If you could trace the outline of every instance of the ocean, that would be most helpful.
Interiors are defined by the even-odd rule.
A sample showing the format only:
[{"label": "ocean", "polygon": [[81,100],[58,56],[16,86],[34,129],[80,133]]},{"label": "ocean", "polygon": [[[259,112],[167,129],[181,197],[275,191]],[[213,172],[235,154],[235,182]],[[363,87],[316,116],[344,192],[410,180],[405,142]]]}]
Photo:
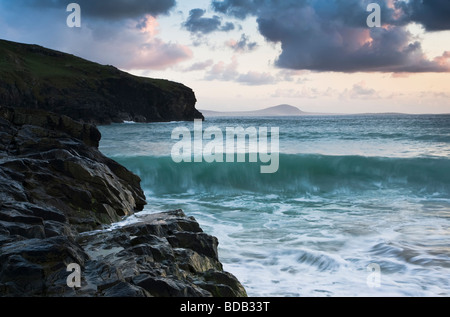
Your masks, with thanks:
[{"label": "ocean", "polygon": [[[275,127],[279,129],[279,167],[276,173],[261,173],[261,162],[174,162],[171,152],[177,141],[171,138],[174,128],[194,129],[193,122],[177,122],[144,124],[130,123],[99,127],[102,134],[100,150],[141,177],[148,203],[143,214],[183,208],[187,215],[195,217],[205,231],[219,239],[219,255],[225,270],[236,275],[251,297],[394,296],[450,296],[450,115],[415,115],[386,114],[380,115],[306,116],[296,117],[208,118],[203,124],[203,130],[213,127],[226,131],[226,127]],[[123,221],[128,223],[136,220],[133,216]],[[247,148],[236,150],[246,153]]]}]

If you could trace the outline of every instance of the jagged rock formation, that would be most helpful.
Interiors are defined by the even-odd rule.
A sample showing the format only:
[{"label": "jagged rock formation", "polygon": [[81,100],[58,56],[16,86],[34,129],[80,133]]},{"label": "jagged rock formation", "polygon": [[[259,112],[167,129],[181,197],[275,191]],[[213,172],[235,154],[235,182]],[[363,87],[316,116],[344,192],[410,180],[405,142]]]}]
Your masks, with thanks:
[{"label": "jagged rock formation", "polygon": [[[39,110],[0,107],[0,296],[119,296],[246,296],[245,290],[235,277],[223,271],[217,252],[218,239],[204,233],[197,222],[180,211],[144,216],[136,223],[106,231],[104,227],[143,209],[146,203],[139,178],[117,163],[103,156],[97,149],[101,136],[94,126],[77,122],[67,117]],[[82,284],[80,289],[73,289],[67,286],[67,266],[72,263],[80,264],[82,271]]]},{"label": "jagged rock formation", "polygon": [[0,165],[5,182],[0,183],[1,202],[4,206],[9,203],[14,209],[22,203],[34,203],[44,208],[53,208],[55,213],[62,212],[75,229],[80,232],[97,228],[101,224],[109,224],[143,209],[146,203],[139,178],[114,161],[105,157],[97,148],[101,137],[99,131],[93,126],[76,122],[69,118],[39,110],[3,108],[0,111]]},{"label": "jagged rock formation", "polygon": [[95,124],[109,124],[115,122],[120,123],[124,121],[149,122],[184,121],[191,121],[195,119],[203,119],[203,115],[195,109],[196,100],[194,92],[189,88],[181,84],[165,80],[137,77],[119,70],[111,66],[104,66],[71,55],[34,45],[29,45],[0,40],[0,105],[6,106],[48,110],[58,114],[66,115],[73,119]]}]

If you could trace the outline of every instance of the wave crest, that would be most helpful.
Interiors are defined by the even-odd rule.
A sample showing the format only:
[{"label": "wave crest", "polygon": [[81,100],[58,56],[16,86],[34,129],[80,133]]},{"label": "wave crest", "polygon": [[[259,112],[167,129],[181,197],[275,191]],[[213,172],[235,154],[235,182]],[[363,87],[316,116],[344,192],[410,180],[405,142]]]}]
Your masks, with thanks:
[{"label": "wave crest", "polygon": [[160,194],[208,192],[222,193],[250,192],[266,194],[273,194],[296,195],[304,193],[317,194],[337,193],[345,191],[356,193],[367,190],[390,189],[405,189],[410,191],[414,194],[428,194],[435,195],[443,192],[447,197],[450,190],[450,160],[443,158],[393,158],[348,156],[296,155],[280,154],[280,167],[277,174],[260,174],[260,163],[174,163],[170,157],[152,157],[148,156],[132,157],[115,157],[116,160],[141,177],[143,190],[147,190]]}]

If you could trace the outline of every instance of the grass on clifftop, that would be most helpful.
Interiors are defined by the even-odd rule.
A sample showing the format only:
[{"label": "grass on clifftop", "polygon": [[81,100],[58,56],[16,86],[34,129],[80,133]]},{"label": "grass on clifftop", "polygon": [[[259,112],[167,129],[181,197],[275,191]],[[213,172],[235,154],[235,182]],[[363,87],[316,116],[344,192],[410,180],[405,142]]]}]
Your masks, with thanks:
[{"label": "grass on clifftop", "polygon": [[110,78],[122,78],[128,76],[133,78],[138,81],[153,85],[164,91],[175,92],[184,85],[166,80],[139,77],[123,72],[112,66],[101,65],[72,55],[44,48],[40,46],[23,44],[2,40],[0,40],[0,82],[4,82],[10,84],[14,84],[18,86],[26,85],[37,86],[43,83],[47,83],[54,87],[62,89],[69,89],[82,83],[84,87],[88,86],[98,90],[98,81]]}]

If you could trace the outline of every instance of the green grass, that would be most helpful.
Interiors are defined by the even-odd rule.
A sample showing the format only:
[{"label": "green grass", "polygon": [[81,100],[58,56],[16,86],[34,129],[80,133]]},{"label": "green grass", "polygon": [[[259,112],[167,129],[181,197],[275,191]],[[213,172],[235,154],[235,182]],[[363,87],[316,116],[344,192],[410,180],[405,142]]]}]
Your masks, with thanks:
[{"label": "green grass", "polygon": [[138,81],[153,85],[165,91],[171,92],[175,92],[183,87],[181,84],[161,79],[155,79],[135,76],[119,71],[115,67],[97,64],[72,55],[59,52],[37,46],[16,43],[3,40],[0,40],[0,81],[8,83],[14,83],[19,86],[23,84],[28,85],[31,81],[38,85],[45,83],[51,84],[52,87],[63,89],[69,89],[81,82],[86,86],[95,88],[97,82],[107,78],[132,77]]}]

